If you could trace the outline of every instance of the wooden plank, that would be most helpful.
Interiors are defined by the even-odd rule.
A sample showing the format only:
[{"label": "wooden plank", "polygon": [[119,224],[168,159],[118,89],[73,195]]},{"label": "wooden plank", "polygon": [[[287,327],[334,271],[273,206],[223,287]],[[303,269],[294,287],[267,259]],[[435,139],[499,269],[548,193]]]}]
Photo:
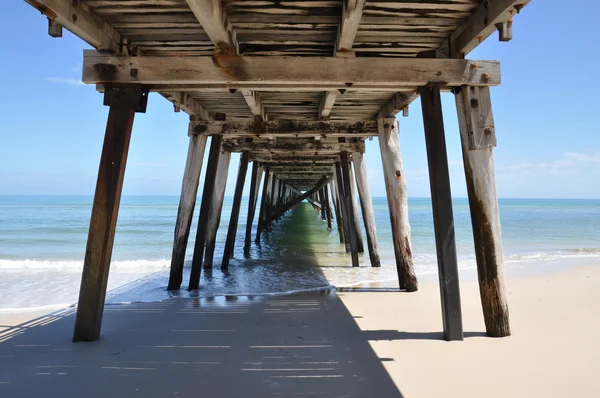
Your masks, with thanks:
[{"label": "wooden plank", "polygon": [[136,89],[124,90],[122,97],[118,97],[111,103],[106,128],[101,156],[85,255],[73,338],[73,342],[84,341],[94,341],[99,339],[114,238],[122,189],[124,175],[135,112],[138,104],[134,99]]},{"label": "wooden plank", "polygon": [[[178,108],[195,117],[195,121],[197,124],[199,120],[206,122],[210,122],[214,119],[213,115],[204,109],[200,103],[186,92],[163,92],[160,94],[175,105]],[[191,122],[189,132],[194,134],[193,129],[196,123]]]},{"label": "wooden plank", "polygon": [[237,54],[238,48],[235,32],[223,8],[221,0],[186,0],[190,8],[202,26],[204,30],[219,51],[231,52]]},{"label": "wooden plank", "polygon": [[317,152],[325,153],[326,152],[338,152],[342,151],[365,152],[365,142],[351,143],[324,143],[314,142],[308,143],[286,142],[275,142],[271,143],[265,142],[245,142],[229,140],[223,140],[223,147],[226,151],[233,152],[237,152],[248,151],[256,153],[295,153],[306,152],[314,155]]},{"label": "wooden plank", "polygon": [[437,256],[440,292],[441,296],[444,337],[448,341],[463,340],[463,333],[458,268],[449,171],[439,88],[433,87],[423,87],[420,91],[423,114],[426,146],[428,160]]},{"label": "wooden plank", "polygon": [[470,150],[487,148],[491,148],[497,145],[495,130],[495,126],[491,106],[490,92],[489,88],[470,87],[466,86],[460,90],[460,95],[464,103],[462,108],[467,112],[464,117],[468,146]]},{"label": "wooden plank", "polygon": [[203,266],[205,269],[213,267],[213,262],[217,233],[220,223],[229,166],[231,157],[231,153],[223,150],[221,150],[217,167],[217,171],[215,179],[215,187],[212,194],[211,203],[206,232],[206,241],[205,258]]},{"label": "wooden plank", "polygon": [[325,91],[322,98],[319,111],[319,116],[318,114],[320,120],[327,118],[329,116],[335,102],[338,92],[336,91]]},{"label": "wooden plank", "polygon": [[214,190],[218,164],[220,156],[222,140],[220,136],[212,136],[211,143],[205,176],[200,212],[198,222],[197,230],[190,276],[188,290],[195,290],[199,288],[199,284],[204,255],[206,241],[208,221],[212,202],[212,195]]},{"label": "wooden plank", "polygon": [[355,228],[356,224],[355,223],[353,205],[349,172],[349,161],[347,152],[342,152],[340,156],[340,162],[341,178],[343,189],[342,201],[343,199],[346,210],[345,217],[347,227],[346,231],[346,235],[350,244],[350,249],[352,264],[353,267],[359,267],[358,246],[357,238],[358,234]]},{"label": "wooden plank", "polygon": [[443,56],[448,56],[454,58],[462,58],[476,47],[489,36],[496,31],[498,24],[511,20],[514,15],[530,2],[530,0],[485,0],[474,10],[450,36],[450,44],[445,44],[438,49],[438,53]]},{"label": "wooden plank", "polygon": [[346,0],[341,3],[343,5],[341,22],[336,43],[336,51],[345,52],[351,50],[360,24],[366,0]]},{"label": "wooden plank", "polygon": [[195,205],[207,137],[192,135],[190,139],[183,179],[174,237],[170,274],[168,285],[168,290],[178,290],[183,280],[183,270],[190,229]]},{"label": "wooden plank", "polygon": [[399,129],[398,124],[395,118],[378,119],[380,152],[382,157],[382,162],[391,223],[394,249],[400,288],[410,292],[418,291],[418,283],[413,267],[410,228],[408,216],[408,192],[406,180],[404,175],[398,135]]},{"label": "wooden plank", "polygon": [[294,137],[298,138],[320,136],[324,138],[331,137],[361,137],[377,136],[377,123],[373,120],[349,122],[323,121],[311,121],[278,120],[261,122],[253,121],[213,121],[208,123],[199,121],[192,125],[192,131],[197,134],[211,135],[218,134],[226,137],[242,137],[246,136],[263,137]]},{"label": "wooden plank", "polygon": [[360,198],[360,202],[366,234],[370,261],[372,267],[379,267],[381,266],[374,212],[373,205],[367,175],[367,169],[363,154],[355,153],[353,156],[353,160],[358,191]]},{"label": "wooden plank", "polygon": [[250,109],[253,115],[260,117],[262,121],[267,121],[268,118],[263,105],[260,98],[260,93],[252,90],[242,89],[244,90],[240,90]]},{"label": "wooden plank", "polygon": [[252,226],[255,214],[260,185],[262,177],[263,171],[263,167],[259,166],[259,163],[255,161],[253,164],[251,174],[251,178],[250,195],[248,205],[248,211],[246,225],[245,237],[244,250],[244,254],[247,255],[250,250],[251,240]]},{"label": "wooden plank", "polygon": [[[469,122],[473,115],[470,100],[469,88],[463,88],[456,96],[456,101],[461,138],[465,173],[467,185],[474,239],[480,292],[487,334],[494,337],[502,337],[511,335],[506,292],[504,287],[502,237],[495,178],[493,152],[493,147],[472,148],[471,144]],[[478,109],[483,114],[475,119],[492,119],[490,97],[488,93],[478,97],[485,99],[485,103],[480,101]]]},{"label": "wooden plank", "polygon": [[233,256],[235,239],[235,234],[236,236],[242,198],[242,194],[246,177],[248,166],[249,156],[249,152],[243,152],[240,157],[238,174],[235,189],[230,220],[223,254],[223,258],[221,266],[221,269],[227,269],[229,264],[229,259]]},{"label": "wooden plank", "polygon": [[382,107],[378,113],[377,118],[388,118],[395,117],[398,113],[407,109],[410,104],[418,97],[418,93],[416,92],[401,92],[395,93],[389,101]]},{"label": "wooden plank", "polygon": [[92,10],[79,2],[60,0],[24,0],[45,15],[51,20],[64,27],[83,40],[98,50],[116,52],[120,51],[121,35],[112,26],[105,22]]},{"label": "wooden plank", "polygon": [[167,57],[148,56],[121,57],[104,54],[90,50],[84,51],[83,82],[90,84],[104,83],[173,84],[196,84],[215,85],[224,84],[244,88],[239,83],[282,84],[343,84],[347,86],[353,84],[422,86],[430,82],[443,82],[448,86],[472,85],[479,86],[492,86],[500,84],[500,65],[498,61],[478,61],[459,59],[429,59],[409,58],[395,59],[371,57],[365,58],[292,57],[236,56],[192,57],[179,56]]},{"label": "wooden plank", "polygon": [[351,161],[348,166],[349,181],[350,187],[350,191],[352,203],[353,219],[355,224],[353,229],[356,233],[357,249],[359,253],[364,253],[364,244],[362,234],[360,219],[358,199],[356,186],[355,179],[353,171]]}]

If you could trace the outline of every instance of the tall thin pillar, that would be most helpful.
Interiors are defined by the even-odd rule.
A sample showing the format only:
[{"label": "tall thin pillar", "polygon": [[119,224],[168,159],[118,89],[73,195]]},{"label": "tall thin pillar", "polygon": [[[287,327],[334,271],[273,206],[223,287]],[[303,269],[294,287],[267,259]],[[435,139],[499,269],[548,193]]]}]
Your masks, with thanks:
[{"label": "tall thin pillar", "polygon": [[341,212],[343,223],[342,225],[344,233],[344,243],[346,252],[351,252],[350,239],[350,234],[347,207],[344,190],[341,165],[340,162],[336,162],[336,169],[335,180],[337,187],[337,193],[339,200],[339,204]]},{"label": "tall thin pillar", "polygon": [[373,206],[370,190],[368,183],[366,164],[362,153],[353,153],[353,160],[357,185],[360,198],[360,203],[366,232],[370,261],[372,267],[381,267],[378,245],[378,243]]},{"label": "tall thin pillar", "polygon": [[422,87],[420,91],[423,114],[432,201],[438,268],[439,282],[441,297],[443,325],[445,339],[449,341],[463,339],[462,319],[457,259],[450,181],[441,103],[440,86],[434,85],[430,87]]},{"label": "tall thin pillar", "polygon": [[229,166],[231,157],[231,152],[223,151],[222,149],[219,159],[215,181],[215,185],[211,201],[210,211],[207,225],[205,254],[204,265],[203,265],[205,269],[212,268],[215,248],[216,244],[216,238],[221,219],[221,215],[224,199]]},{"label": "tall thin pillar", "polygon": [[329,184],[327,184],[324,188],[323,186],[324,199],[326,210],[325,210],[327,225],[328,230],[332,230],[332,213],[330,204],[329,193]]},{"label": "tall thin pillar", "polygon": [[249,152],[246,152],[241,153],[238,173],[232,206],[231,215],[225,244],[221,269],[227,269],[229,264],[229,259],[233,256],[235,240],[235,234],[236,236],[242,198],[242,194],[245,182],[248,167],[249,157]]},{"label": "tall thin pillar", "polygon": [[364,253],[364,246],[361,227],[358,202],[356,185],[354,175],[352,168],[351,162],[349,162],[348,170],[349,174],[350,191],[351,195],[352,203],[353,217],[355,226],[354,229],[356,232],[357,244],[357,248],[359,253]]},{"label": "tall thin pillar", "polygon": [[73,341],[93,341],[99,339],[116,226],[126,164],[135,112],[145,112],[148,93],[139,86],[126,88],[117,87],[106,90],[104,97],[104,104],[110,107],[104,138],[92,211],[76,316]]},{"label": "tall thin pillar", "polygon": [[497,145],[489,87],[464,87],[456,94],[456,100],[462,145],[463,156],[474,238],[480,293],[487,334],[494,337],[510,336],[509,313],[504,283],[502,238],[495,179],[493,149]]},{"label": "tall thin pillar", "polygon": [[410,227],[408,216],[408,207],[407,184],[404,176],[398,135],[399,131],[397,121],[393,118],[378,119],[378,129],[380,150],[382,158],[383,170],[392,230],[395,256],[400,288],[409,292],[418,291],[418,282],[413,268]]},{"label": "tall thin pillar", "polygon": [[221,150],[222,136],[216,135],[211,137],[211,145],[209,151],[209,155],[203,190],[195,243],[189,282],[188,289],[191,290],[198,289],[203,262],[206,239],[206,234],[212,199],[212,195],[214,190],[216,176]]},{"label": "tall thin pillar", "polygon": [[351,196],[351,187],[349,169],[350,166],[347,152],[342,152],[340,157],[341,161],[340,160],[342,175],[342,180],[344,192],[343,200],[344,200],[346,207],[346,212],[348,223],[348,234],[350,242],[352,265],[354,267],[359,267],[357,232],[354,228],[356,224],[354,219],[353,202]]},{"label": "tall thin pillar", "polygon": [[168,290],[179,290],[183,279],[183,270],[186,251],[198,189],[199,181],[207,138],[205,135],[196,135],[192,134],[190,137],[187,157],[182,184],[182,188],[175,229]]},{"label": "tall thin pillar", "polygon": [[262,176],[262,167],[260,167],[258,162],[254,161],[251,173],[251,180],[250,195],[248,205],[248,210],[245,235],[244,253],[248,254],[250,249],[251,241],[252,226],[256,209],[257,202],[259,191],[260,184]]},{"label": "tall thin pillar", "polygon": [[261,201],[261,205],[258,219],[257,224],[257,231],[256,235],[255,242],[258,246],[260,243],[260,239],[261,235],[265,228],[266,221],[268,214],[270,191],[272,184],[273,173],[270,171],[269,167],[265,167],[265,176],[263,184],[263,189]]},{"label": "tall thin pillar", "polygon": [[335,216],[338,232],[339,240],[341,244],[345,244],[344,231],[342,216],[341,210],[338,197],[337,183],[334,174],[334,179],[330,185],[329,185],[331,193],[332,200],[335,212]]}]

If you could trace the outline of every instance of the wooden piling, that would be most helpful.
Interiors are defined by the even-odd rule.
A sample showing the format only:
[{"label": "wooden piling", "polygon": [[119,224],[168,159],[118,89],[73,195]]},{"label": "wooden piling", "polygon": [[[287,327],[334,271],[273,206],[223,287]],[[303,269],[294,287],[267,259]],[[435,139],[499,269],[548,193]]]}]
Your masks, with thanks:
[{"label": "wooden piling", "polygon": [[343,222],[342,225],[344,233],[344,240],[345,250],[347,253],[351,251],[350,240],[350,234],[348,226],[349,224],[347,212],[347,206],[345,198],[343,182],[341,164],[340,162],[336,162],[335,167],[336,174],[335,175],[335,179],[337,187],[337,193],[339,200],[339,205]]},{"label": "wooden piling", "polygon": [[199,182],[207,137],[202,135],[191,135],[190,137],[187,157],[182,184],[182,188],[175,229],[170,274],[168,285],[168,290],[178,290],[183,280],[183,270],[187,245],[195,206]]},{"label": "wooden piling", "polygon": [[229,261],[233,256],[235,241],[235,234],[236,236],[242,198],[242,194],[245,182],[248,167],[249,157],[249,152],[243,152],[240,157],[238,173],[232,206],[231,216],[230,218],[227,236],[222,260],[221,269],[228,269]]},{"label": "wooden piling", "polygon": [[364,246],[362,234],[362,230],[360,220],[358,199],[356,186],[355,179],[352,166],[352,162],[349,162],[348,169],[349,174],[350,192],[352,201],[352,205],[354,224],[354,229],[356,232],[357,245],[357,249],[359,253],[364,253]]},{"label": "wooden piling", "polygon": [[371,265],[373,267],[380,267],[381,265],[378,246],[378,241],[374,213],[373,204],[369,187],[368,182],[366,164],[362,153],[353,153],[353,160],[355,171],[357,187],[360,198],[360,202],[367,239],[367,243]]},{"label": "wooden piling", "polygon": [[395,118],[380,118],[378,122],[379,141],[389,210],[390,215],[395,256],[400,288],[409,292],[418,291],[418,283],[413,267],[410,233],[410,226],[408,216],[408,205],[407,184],[403,174],[402,162],[398,135],[399,131],[397,122]]},{"label": "wooden piling", "polygon": [[93,341],[99,339],[116,226],[126,164],[135,112],[143,103],[144,112],[147,95],[139,86],[129,88],[117,88],[110,92],[105,93],[104,103],[110,106],[101,156],[85,255],[73,337],[73,341]]},{"label": "wooden piling", "polygon": [[339,240],[341,244],[345,244],[344,231],[342,216],[338,196],[338,192],[336,178],[334,174],[334,180],[329,186],[331,193],[332,200],[334,208],[335,216],[337,227],[338,232]]},{"label": "wooden piling", "polygon": [[487,334],[493,337],[502,337],[510,335],[509,313],[504,283],[503,266],[503,249],[494,170],[493,148],[496,144],[495,130],[489,88],[485,87],[465,87],[456,94],[456,101],[461,138],[465,173],[469,200],[477,265],[480,294]]},{"label": "wooden piling", "polygon": [[266,216],[267,208],[268,195],[270,184],[271,173],[269,167],[266,167],[264,170],[265,177],[264,177],[262,194],[261,197],[261,206],[259,210],[259,214],[257,222],[257,230],[256,235],[255,242],[258,246],[260,243],[260,238],[261,234],[264,229],[264,224]]},{"label": "wooden piling", "polygon": [[211,201],[210,211],[207,225],[205,254],[204,265],[204,269],[212,268],[216,241],[217,232],[220,224],[221,215],[223,204],[228,172],[231,156],[231,152],[225,151],[222,150],[220,154],[215,181],[215,185]]},{"label": "wooden piling", "polygon": [[323,190],[323,188],[320,188],[318,192],[319,201],[321,204],[320,212],[321,218],[322,220],[326,220],[326,211],[325,198]]},{"label": "wooden piling", "polygon": [[220,157],[222,137],[218,135],[211,137],[211,143],[205,176],[199,217],[198,221],[196,237],[188,287],[189,290],[194,290],[199,288],[200,275],[203,264],[207,227],[212,200],[212,196],[214,189],[218,163]]},{"label": "wooden piling", "polygon": [[245,234],[244,253],[248,254],[250,249],[252,228],[257,202],[259,190],[260,185],[262,176],[262,167],[260,167],[258,162],[254,161],[253,164],[251,174],[251,178],[250,195],[248,205],[248,209]]},{"label": "wooden piling", "polygon": [[340,156],[340,162],[342,174],[342,182],[344,190],[343,197],[346,207],[346,212],[348,223],[348,230],[347,228],[350,244],[350,250],[353,267],[359,267],[357,232],[355,229],[355,225],[353,205],[350,179],[348,153],[343,151]]},{"label": "wooden piling", "polygon": [[324,187],[323,186],[324,198],[324,204],[326,208],[326,212],[325,210],[326,216],[327,226],[328,230],[332,230],[332,213],[330,204],[329,193],[329,184]]},{"label": "wooden piling", "polygon": [[440,90],[438,85],[420,88],[429,171],[437,256],[439,281],[442,309],[444,336],[447,341],[463,340],[462,314],[461,309],[458,269],[450,181],[442,112]]}]

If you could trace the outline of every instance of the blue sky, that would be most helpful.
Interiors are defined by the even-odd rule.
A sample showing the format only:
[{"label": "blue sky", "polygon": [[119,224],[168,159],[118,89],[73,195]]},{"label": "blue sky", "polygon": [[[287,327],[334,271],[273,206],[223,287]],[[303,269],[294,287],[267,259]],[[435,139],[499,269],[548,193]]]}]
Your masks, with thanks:
[{"label": "blue sky", "polygon": [[[468,56],[472,59],[496,59],[501,61],[502,85],[491,89],[498,140],[495,155],[498,192],[500,197],[525,198],[600,198],[600,125],[598,121],[600,81],[600,46],[597,40],[597,20],[600,4],[587,0],[572,0],[567,8],[560,0],[533,0],[514,20],[512,42],[500,43],[494,34]],[[80,82],[82,54],[87,45],[67,31],[61,40],[48,37],[46,19],[23,1],[12,1],[5,5],[5,20],[0,26],[0,46],[5,57],[0,64],[0,71],[4,78],[0,93],[0,194],[93,194],[108,108],[102,106],[102,95]],[[187,151],[187,115],[174,112],[170,102],[155,94],[150,97],[147,113],[136,115],[124,186],[123,194],[178,195]],[[410,108],[410,117],[400,118],[400,139],[410,196],[430,196],[420,102],[416,101]],[[466,197],[456,113],[452,94],[443,94],[443,104],[453,196]],[[367,163],[373,196],[385,196],[377,140],[367,142]],[[227,194],[232,194],[238,162],[236,153],[231,164]]]}]

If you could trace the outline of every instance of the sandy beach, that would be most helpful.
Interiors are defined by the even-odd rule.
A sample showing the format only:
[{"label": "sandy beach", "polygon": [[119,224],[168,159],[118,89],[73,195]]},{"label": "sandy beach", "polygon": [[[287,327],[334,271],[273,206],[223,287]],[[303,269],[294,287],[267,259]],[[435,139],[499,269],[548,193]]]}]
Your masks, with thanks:
[{"label": "sandy beach", "polygon": [[94,343],[70,343],[74,312],[70,309],[44,315],[38,312],[0,313],[0,397],[59,396],[134,396],[159,397],[198,393],[212,397],[263,396],[408,397],[456,396],[465,397],[600,397],[600,381],[597,377],[600,359],[600,335],[598,311],[600,304],[600,265],[540,275],[507,279],[513,336],[496,340],[485,336],[476,281],[461,282],[465,341],[448,343],[442,340],[438,283],[425,282],[418,293],[378,292],[345,292],[258,298],[173,299],[165,302],[110,306],[105,310],[102,339]]}]

